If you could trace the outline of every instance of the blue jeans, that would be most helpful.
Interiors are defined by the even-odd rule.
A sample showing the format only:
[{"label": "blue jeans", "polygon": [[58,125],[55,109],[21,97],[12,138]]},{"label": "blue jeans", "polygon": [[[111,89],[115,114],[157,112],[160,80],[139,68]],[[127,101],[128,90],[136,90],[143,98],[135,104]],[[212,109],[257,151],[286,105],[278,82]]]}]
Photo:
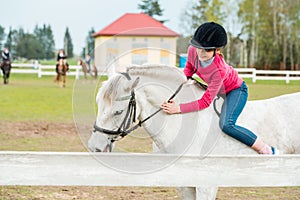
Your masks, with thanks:
[{"label": "blue jeans", "polygon": [[244,107],[247,101],[248,95],[248,88],[244,81],[243,84],[238,88],[229,92],[226,96],[224,103],[221,110],[219,125],[222,131],[228,135],[247,145],[251,147],[254,143],[256,141],[257,137],[254,133],[247,129],[243,127],[236,125],[237,118],[238,118]]}]

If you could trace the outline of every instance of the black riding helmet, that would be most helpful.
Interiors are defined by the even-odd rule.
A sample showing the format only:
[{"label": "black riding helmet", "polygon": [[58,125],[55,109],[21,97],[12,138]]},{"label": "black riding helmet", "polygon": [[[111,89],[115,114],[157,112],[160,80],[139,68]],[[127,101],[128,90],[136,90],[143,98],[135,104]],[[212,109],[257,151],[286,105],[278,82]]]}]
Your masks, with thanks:
[{"label": "black riding helmet", "polygon": [[227,44],[227,35],[225,29],[220,25],[214,22],[206,22],[198,27],[194,34],[192,39],[190,40],[190,44],[195,47],[197,48],[204,49],[215,49],[223,47]]}]

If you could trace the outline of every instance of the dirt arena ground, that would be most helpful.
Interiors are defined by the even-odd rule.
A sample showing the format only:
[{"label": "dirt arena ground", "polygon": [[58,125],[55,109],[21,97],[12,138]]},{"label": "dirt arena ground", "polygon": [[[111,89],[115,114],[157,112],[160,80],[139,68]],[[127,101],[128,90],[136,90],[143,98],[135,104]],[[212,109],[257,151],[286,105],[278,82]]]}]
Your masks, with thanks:
[{"label": "dirt arena ground", "polygon": [[[100,199],[130,200],[134,199],[140,200],[159,200],[163,199],[167,200],[180,199],[175,188],[162,188],[156,187],[152,188],[140,187],[71,187],[67,186],[61,187],[23,186],[5,186],[0,188],[0,200],[15,200],[19,199],[26,200],[55,200]],[[1,150],[36,151],[86,151],[77,134],[74,124],[70,123],[26,122],[0,122],[0,146]],[[266,199],[271,200],[296,200],[300,199],[300,187],[281,187],[277,188],[220,188],[217,197],[218,200],[262,200]]]}]

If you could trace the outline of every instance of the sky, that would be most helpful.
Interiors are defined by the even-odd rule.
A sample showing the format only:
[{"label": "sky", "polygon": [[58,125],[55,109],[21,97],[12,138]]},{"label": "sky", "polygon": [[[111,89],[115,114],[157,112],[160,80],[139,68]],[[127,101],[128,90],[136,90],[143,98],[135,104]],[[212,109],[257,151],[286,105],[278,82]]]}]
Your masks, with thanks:
[{"label": "sky", "polygon": [[[10,27],[13,29],[17,29],[21,27],[27,32],[32,33],[36,24],[41,28],[43,24],[50,25],[52,29],[55,41],[55,46],[58,49],[63,47],[63,39],[66,28],[68,26],[74,47],[74,53],[78,55],[80,54],[82,49],[85,45],[85,39],[92,27],[97,32],[111,23],[126,13],[139,13],[138,5],[142,0],[80,0],[76,1],[72,0],[0,0],[1,10],[0,21],[0,25],[5,28],[5,33],[7,34]],[[159,0],[161,7],[164,10],[162,19],[169,20],[164,25],[176,32],[181,34],[180,27],[180,19],[184,10],[192,0]],[[5,5],[6,10],[1,6]]]}]

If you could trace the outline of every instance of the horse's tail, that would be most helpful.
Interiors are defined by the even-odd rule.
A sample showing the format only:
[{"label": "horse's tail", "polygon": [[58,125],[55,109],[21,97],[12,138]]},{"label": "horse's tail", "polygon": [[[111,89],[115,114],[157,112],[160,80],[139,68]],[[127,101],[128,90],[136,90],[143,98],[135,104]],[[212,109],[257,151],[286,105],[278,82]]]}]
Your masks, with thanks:
[{"label": "horse's tail", "polygon": [[98,71],[96,66],[94,64],[93,66],[94,73],[95,77],[94,75],[95,79],[98,77]]}]

